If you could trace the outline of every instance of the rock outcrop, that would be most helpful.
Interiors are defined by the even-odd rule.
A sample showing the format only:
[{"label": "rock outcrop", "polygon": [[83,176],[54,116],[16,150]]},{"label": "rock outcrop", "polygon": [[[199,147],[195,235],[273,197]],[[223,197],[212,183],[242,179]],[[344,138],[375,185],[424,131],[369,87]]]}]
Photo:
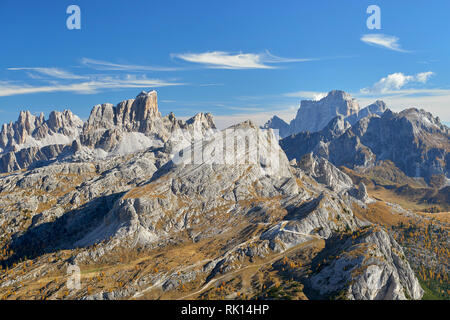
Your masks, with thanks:
[{"label": "rock outcrop", "polygon": [[307,174],[314,178],[318,182],[327,186],[332,190],[338,193],[344,191],[348,190],[353,187],[353,183],[350,177],[338,169],[328,161],[324,158],[319,158],[313,155],[313,153],[310,153],[303,156],[300,160],[298,164],[299,168],[303,170]]},{"label": "rock outcrop", "polygon": [[[273,199],[282,196],[293,196],[299,193],[287,159],[278,144],[270,144],[277,140],[271,131],[264,133],[251,122],[246,122],[229,128],[234,131],[237,143],[244,143],[246,136],[242,135],[243,129],[248,136],[253,135],[260,138],[258,144],[251,144],[249,148],[235,148],[227,144],[222,157],[210,158],[211,154],[218,153],[224,146],[223,132],[218,132],[208,140],[196,142],[191,150],[203,149],[203,159],[199,161],[189,156],[183,159],[174,159],[157,171],[149,183],[131,190],[120,199],[101,225],[76,244],[81,245],[88,245],[111,238],[111,245],[115,245],[118,241],[132,245],[149,245],[156,241],[161,241],[179,232],[189,230],[196,235],[197,239],[221,233],[251,209],[247,204],[258,199],[274,206]],[[263,214],[259,219],[269,221],[274,218],[267,213],[256,211],[254,215]],[[220,219],[219,225],[206,222],[211,220]],[[262,139],[267,139],[264,145]],[[279,212],[284,212],[280,206]]]},{"label": "rock outcrop", "polygon": [[268,129],[275,129],[279,131],[279,135],[280,137],[284,137],[288,136],[291,132],[291,130],[289,124],[287,123],[282,119],[275,115],[270,119],[266,122],[263,128]]},{"label": "rock outcrop", "polygon": [[319,272],[309,278],[310,285],[323,297],[333,296],[335,298],[358,300],[393,300],[420,299],[424,293],[408,263],[402,249],[391,236],[382,229],[369,227],[355,237],[348,237],[341,240],[336,240],[325,249],[330,259],[320,260]]}]

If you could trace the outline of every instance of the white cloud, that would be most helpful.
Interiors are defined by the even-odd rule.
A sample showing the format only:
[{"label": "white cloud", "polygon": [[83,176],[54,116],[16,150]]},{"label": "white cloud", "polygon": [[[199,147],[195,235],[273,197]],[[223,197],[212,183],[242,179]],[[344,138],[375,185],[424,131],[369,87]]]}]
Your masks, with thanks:
[{"label": "white cloud", "polygon": [[431,71],[419,73],[416,75],[416,79],[417,81],[422,83],[426,83],[430,77],[434,75],[434,72]]},{"label": "white cloud", "polygon": [[9,96],[26,94],[49,92],[75,92],[85,94],[91,94],[96,93],[103,89],[141,88],[150,88],[179,85],[183,83],[170,82],[158,79],[149,79],[143,78],[139,79],[134,77],[127,76],[126,78],[119,78],[107,77],[94,80],[77,83],[69,84],[54,83],[50,85],[40,86],[33,86],[25,84],[18,84],[10,82],[0,81],[0,96]]},{"label": "white cloud", "polygon": [[392,50],[402,52],[409,52],[403,49],[402,49],[399,43],[399,38],[394,36],[387,35],[381,34],[366,34],[361,37],[361,41],[362,41],[370,45],[382,47]]},{"label": "white cloud", "polygon": [[262,63],[259,55],[255,54],[244,54],[242,53],[234,55],[230,54],[226,52],[214,51],[216,52],[209,52],[197,54],[177,54],[173,56],[189,62],[198,63],[207,65],[211,68],[230,69],[270,69],[274,67],[269,66]]},{"label": "white cloud", "polygon": [[171,56],[190,62],[204,65],[209,68],[224,69],[274,69],[275,67],[269,64],[296,62],[301,62],[310,61],[313,59],[296,59],[284,58],[273,55],[267,51],[261,54],[249,53],[243,53],[233,54],[228,52],[218,51],[211,51],[213,52],[197,53],[171,54]]},{"label": "white cloud", "polygon": [[92,59],[88,58],[82,58],[81,63],[87,67],[98,70],[126,71],[176,71],[181,69],[179,68],[166,67],[152,66],[133,65],[129,64],[120,64],[99,60]]},{"label": "white cloud", "polygon": [[[60,79],[73,79],[71,80],[78,79],[85,79],[88,77],[73,74],[73,73],[67,71],[62,69],[51,67],[53,68],[39,67],[15,67],[11,68],[7,68],[7,70],[16,71],[31,71],[36,72],[40,74]],[[35,78],[31,72],[30,76]]]},{"label": "white cloud", "polygon": [[386,93],[400,90],[400,89],[410,83],[420,83],[425,84],[428,80],[434,73],[430,71],[424,72],[413,75],[406,75],[400,72],[391,74],[381,79],[372,86],[361,89],[361,93],[366,94],[373,94]]}]

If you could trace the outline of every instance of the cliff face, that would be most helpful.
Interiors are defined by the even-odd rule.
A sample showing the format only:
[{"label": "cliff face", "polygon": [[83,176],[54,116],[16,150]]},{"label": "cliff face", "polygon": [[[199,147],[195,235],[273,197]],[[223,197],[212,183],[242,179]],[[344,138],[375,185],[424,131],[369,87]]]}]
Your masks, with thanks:
[{"label": "cliff face", "polygon": [[295,133],[303,131],[307,131],[314,132],[322,130],[327,125],[329,121],[337,116],[349,117],[350,116],[358,113],[360,108],[357,102],[348,94],[342,91],[335,90],[330,92],[327,96],[318,101],[303,100],[295,118],[291,123],[291,133]]},{"label": "cliff face", "polygon": [[[201,136],[216,129],[211,114],[198,114],[185,122],[176,119],[172,112],[163,118],[158,110],[157,95],[156,90],[139,94],[136,99],[132,99],[121,102],[116,106],[109,104],[98,105],[93,108],[90,116],[84,126],[80,138],[81,144],[93,148],[99,148],[108,152],[121,147],[121,142],[130,140],[130,133],[134,133],[133,138],[139,138],[147,142],[146,147],[161,145],[169,140],[174,132],[182,130],[197,130]],[[137,145],[135,151],[139,150]]]},{"label": "cliff face", "polygon": [[276,116],[273,116],[264,126],[265,129],[269,129],[269,128],[278,130],[280,132],[278,132],[280,137],[285,137],[289,135],[291,131],[289,124],[287,123],[282,119]]}]

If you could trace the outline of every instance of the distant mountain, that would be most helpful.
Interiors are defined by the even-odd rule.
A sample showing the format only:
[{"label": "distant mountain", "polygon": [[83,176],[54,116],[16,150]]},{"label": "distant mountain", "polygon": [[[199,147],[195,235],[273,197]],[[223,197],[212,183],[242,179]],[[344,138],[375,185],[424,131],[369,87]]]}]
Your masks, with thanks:
[{"label": "distant mountain", "polygon": [[[363,118],[346,130],[341,117],[333,119],[323,130],[314,133],[302,132],[285,138],[280,143],[289,159],[299,159],[307,153],[312,152],[329,160],[337,166],[345,166],[351,168],[363,168],[375,165],[378,160],[390,160],[407,175],[411,177],[422,177],[428,182],[435,176],[443,176],[448,179],[450,172],[450,137],[448,127],[441,124],[439,120],[426,111],[413,108],[397,113],[387,110],[381,116],[373,115]],[[333,130],[337,126],[345,129],[340,131]]]},{"label": "distant mountain", "polygon": [[295,134],[303,131],[316,132],[321,130],[336,116],[341,117],[351,125],[352,125],[362,118],[374,114],[381,114],[387,109],[386,104],[382,101],[377,101],[361,110],[356,100],[351,97],[348,93],[338,90],[333,90],[323,98],[317,101],[307,100],[302,100],[296,116],[289,124],[275,116],[268,121],[264,126],[266,128],[278,129],[281,137],[283,138],[289,135]]}]

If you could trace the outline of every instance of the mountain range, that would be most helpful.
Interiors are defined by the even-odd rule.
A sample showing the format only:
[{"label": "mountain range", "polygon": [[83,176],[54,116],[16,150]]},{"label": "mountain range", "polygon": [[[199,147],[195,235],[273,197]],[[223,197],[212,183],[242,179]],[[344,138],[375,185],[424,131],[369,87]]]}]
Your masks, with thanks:
[{"label": "mountain range", "polygon": [[[394,114],[381,100],[361,110],[357,102],[343,91],[332,91],[320,101],[302,101],[297,117],[288,125],[275,116],[262,128],[249,121],[233,125],[226,130],[217,130],[212,115],[200,113],[186,121],[177,120],[172,113],[163,117],[158,110],[157,92],[149,91],[115,105],[105,104],[94,106],[85,123],[69,111],[51,113],[48,119],[21,111],[18,121],[2,126],[0,146],[0,203],[0,297],[7,299],[381,299],[403,300],[434,296],[448,299],[448,229],[449,129],[429,113],[413,108]],[[67,288],[68,268],[75,266],[80,272],[80,288]],[[282,130],[286,135],[280,142],[271,128]],[[176,161],[180,155],[191,161]]]}]

